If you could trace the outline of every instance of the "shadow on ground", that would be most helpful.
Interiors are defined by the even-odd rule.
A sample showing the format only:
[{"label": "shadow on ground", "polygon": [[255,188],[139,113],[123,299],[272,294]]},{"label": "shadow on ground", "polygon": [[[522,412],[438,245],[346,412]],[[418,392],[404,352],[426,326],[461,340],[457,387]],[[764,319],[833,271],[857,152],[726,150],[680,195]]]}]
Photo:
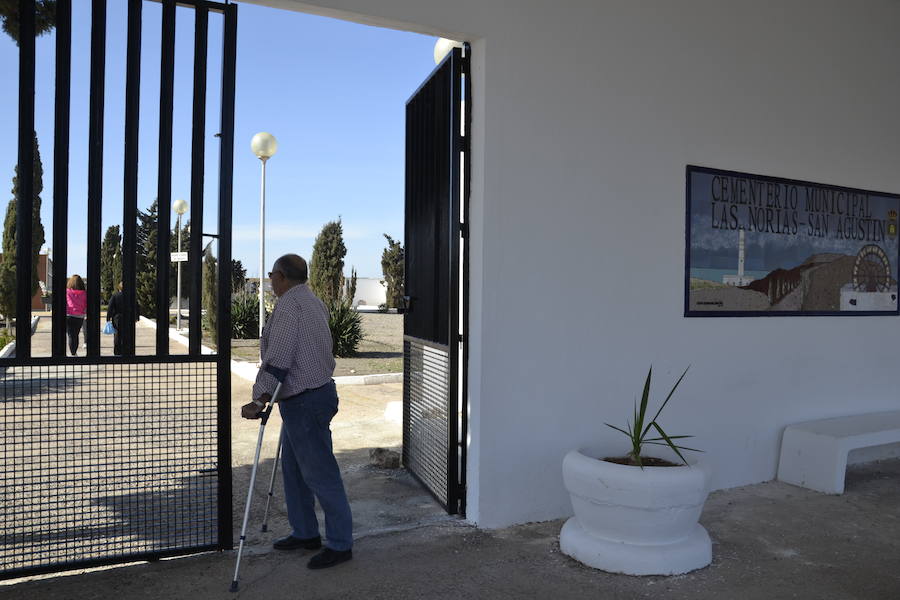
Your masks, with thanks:
[{"label": "shadow on ground", "polygon": [[[72,514],[57,512],[52,520],[43,521],[38,529],[25,523],[9,524],[0,527],[0,556],[5,568],[41,567],[50,562],[104,558],[111,553],[128,554],[156,553],[217,544],[217,487],[214,473],[198,472],[191,476],[161,481],[160,487],[95,496],[91,504]],[[413,528],[448,520],[448,516],[405,469],[382,469],[369,464],[368,449],[337,452],[354,519],[354,539]],[[248,556],[269,553],[274,539],[290,532],[285,509],[281,473],[277,474],[268,515],[267,532],[262,531],[274,458],[261,460],[248,525],[245,551]],[[234,494],[232,528],[234,543],[238,544],[252,465],[245,465],[233,469]],[[319,512],[321,535],[326,536],[324,516]]]},{"label": "shadow on ground", "polygon": [[[382,469],[369,464],[369,449],[357,449],[335,452],[351,505],[354,524],[354,538],[401,530],[447,520],[449,516],[405,469]],[[280,468],[276,477],[268,520],[268,532],[261,532],[267,495],[274,459],[261,460],[257,476],[247,533],[247,551],[254,554],[270,552],[273,540],[290,532],[284,500]],[[252,467],[248,465],[235,468],[233,476],[235,482],[233,523],[236,545],[242,524],[248,484]],[[325,537],[324,517],[317,506],[322,537]]]},{"label": "shadow on ground", "polygon": [[352,356],[355,358],[403,358],[403,352],[384,351],[359,351]]},{"label": "shadow on ground", "polygon": [[900,546],[900,459],[850,467],[845,495],[830,496],[776,482],[771,482],[712,493],[701,518],[713,540],[714,562],[707,568],[675,577],[634,577],[610,574],[586,567],[559,553],[557,537],[563,520],[523,525],[500,530],[479,530],[455,520],[389,534],[366,536],[355,543],[354,560],[333,570],[311,571],[303,568],[310,552],[250,554],[244,563],[239,594],[228,594],[235,553],[217,553],[21,583],[0,589],[0,598],[13,600],[86,598],[127,600],[252,598],[355,599],[517,599],[528,598],[630,600],[642,598],[700,600],[776,600],[794,598],[805,600],[896,600],[900,595],[900,570],[896,569]]}]

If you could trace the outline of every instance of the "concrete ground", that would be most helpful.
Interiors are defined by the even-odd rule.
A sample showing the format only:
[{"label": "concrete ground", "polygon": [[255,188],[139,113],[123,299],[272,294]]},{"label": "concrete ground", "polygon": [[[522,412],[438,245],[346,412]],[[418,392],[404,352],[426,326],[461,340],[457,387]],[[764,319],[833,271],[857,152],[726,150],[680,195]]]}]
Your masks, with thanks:
[{"label": "concrete ground", "polygon": [[[446,520],[448,516],[423,488],[403,469],[381,469],[370,465],[369,450],[376,447],[390,448],[399,451],[402,437],[401,425],[385,420],[384,413],[387,403],[400,398],[402,384],[338,386],[339,411],[332,423],[333,440],[335,452],[350,499],[354,520],[354,536],[359,537]],[[269,533],[261,533],[259,526],[263,519],[266,492],[269,484],[281,423],[280,416],[275,410],[266,428],[250,521],[247,545],[250,553],[268,553],[274,538],[289,532],[283,498],[280,474],[276,477],[275,497],[270,510]],[[234,527],[236,540],[241,527],[247,491],[259,429],[259,422],[235,418],[232,428],[233,435]],[[251,384],[234,376],[232,382],[233,414],[238,415],[240,405],[249,400]]]},{"label": "concrete ground", "polygon": [[304,566],[309,553],[269,553],[250,556],[243,565],[240,592],[228,594],[235,553],[216,553],[19,583],[0,588],[0,598],[13,600],[89,598],[133,599],[188,598],[195,600],[232,598],[263,599],[400,599],[439,598],[472,599],[557,598],[736,600],[808,599],[813,600],[896,600],[900,595],[900,459],[850,467],[845,495],[829,496],[775,482],[712,493],[701,518],[713,540],[713,563],[709,567],[678,577],[633,577],[609,574],[585,567],[559,553],[557,536],[563,521],[528,524],[501,530],[485,531],[457,522],[445,522],[399,532],[368,536],[357,541],[352,562],[324,571],[308,571]]}]

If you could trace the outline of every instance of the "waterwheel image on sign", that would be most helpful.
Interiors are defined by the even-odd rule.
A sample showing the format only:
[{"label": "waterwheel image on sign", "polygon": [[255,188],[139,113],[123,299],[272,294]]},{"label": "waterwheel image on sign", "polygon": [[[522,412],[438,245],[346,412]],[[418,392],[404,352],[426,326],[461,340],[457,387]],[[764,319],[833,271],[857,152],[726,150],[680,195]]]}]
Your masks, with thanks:
[{"label": "waterwheel image on sign", "polygon": [[685,316],[898,315],[898,264],[900,257],[898,242],[899,195],[692,166],[687,166],[687,198],[685,300]]}]

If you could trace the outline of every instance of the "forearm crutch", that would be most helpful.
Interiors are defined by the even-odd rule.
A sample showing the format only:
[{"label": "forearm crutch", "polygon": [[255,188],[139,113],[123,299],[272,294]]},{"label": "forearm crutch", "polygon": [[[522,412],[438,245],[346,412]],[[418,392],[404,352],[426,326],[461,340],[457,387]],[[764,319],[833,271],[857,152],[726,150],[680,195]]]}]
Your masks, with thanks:
[{"label": "forearm crutch", "polygon": [[283,377],[278,382],[269,404],[260,414],[260,420],[261,420],[254,460],[249,483],[243,521],[239,540],[239,547],[236,562],[233,580],[229,591],[234,592],[238,591],[238,578],[243,549],[246,538],[246,531],[249,518],[251,502],[255,483],[262,443],[266,424],[279,395],[281,389]]},{"label": "forearm crutch", "polygon": [[270,505],[273,495],[274,483],[280,459],[282,448],[284,431],[282,427],[279,437],[268,490],[267,498],[261,531],[266,533],[268,530],[268,517]]}]

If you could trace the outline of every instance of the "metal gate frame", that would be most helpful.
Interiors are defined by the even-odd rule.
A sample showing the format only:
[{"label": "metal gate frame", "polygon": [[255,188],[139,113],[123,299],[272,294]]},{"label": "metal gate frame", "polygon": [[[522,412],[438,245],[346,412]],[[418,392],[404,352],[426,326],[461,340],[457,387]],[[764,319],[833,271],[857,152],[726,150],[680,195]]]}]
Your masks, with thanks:
[{"label": "metal gate frame", "polygon": [[450,514],[466,514],[466,458],[468,427],[468,378],[469,212],[471,149],[471,109],[470,44],[464,44],[463,48],[454,48],[407,101],[405,267],[403,464]]},{"label": "metal gate frame", "polygon": [[[230,340],[232,192],[237,14],[237,6],[209,0],[128,0],[124,161],[123,266],[125,308],[121,328],[123,356],[100,356],[100,273],[106,13],[107,0],[92,0],[88,171],[87,356],[67,357],[65,351],[69,145],[72,33],[72,0],[57,0],[54,144],[53,226],[52,357],[31,356],[31,286],[19,281],[16,306],[16,358],[0,359],[1,385],[11,385],[9,372],[31,368],[40,374],[32,382],[57,369],[147,369],[168,372],[196,369],[215,369],[215,407],[208,417],[215,427],[217,492],[217,515],[209,524],[215,535],[200,545],[165,547],[150,551],[124,554],[112,548],[108,555],[86,559],[47,560],[24,568],[0,569],[0,579],[213,550],[233,548],[232,520],[230,344],[220,344],[216,355],[201,355],[201,311],[190,311],[188,355],[168,355],[168,327],[157,327],[155,356],[135,356],[136,276],[136,239],[141,28],[143,1],[156,1],[163,4],[159,136],[159,201],[157,282],[158,323],[168,323],[169,268],[168,251],[170,236],[173,89],[176,5],[195,9],[191,194],[191,223],[198,235],[191,235],[189,270],[193,278],[189,293],[191,307],[200,306],[204,174],[208,13],[220,13],[224,18],[218,194],[218,235],[204,234],[218,239],[217,291],[217,339]],[[19,277],[31,273],[31,259],[34,158],[35,62],[35,0],[20,0],[18,151],[19,183],[16,265]],[[0,475],[0,490],[13,501],[28,490],[13,489],[5,470]],[[11,422],[3,412],[7,410],[7,387],[3,387],[4,395],[0,410],[5,425]],[[188,415],[195,407],[183,407]],[[177,413],[171,417],[185,422]],[[17,465],[0,465],[2,470]]]}]

